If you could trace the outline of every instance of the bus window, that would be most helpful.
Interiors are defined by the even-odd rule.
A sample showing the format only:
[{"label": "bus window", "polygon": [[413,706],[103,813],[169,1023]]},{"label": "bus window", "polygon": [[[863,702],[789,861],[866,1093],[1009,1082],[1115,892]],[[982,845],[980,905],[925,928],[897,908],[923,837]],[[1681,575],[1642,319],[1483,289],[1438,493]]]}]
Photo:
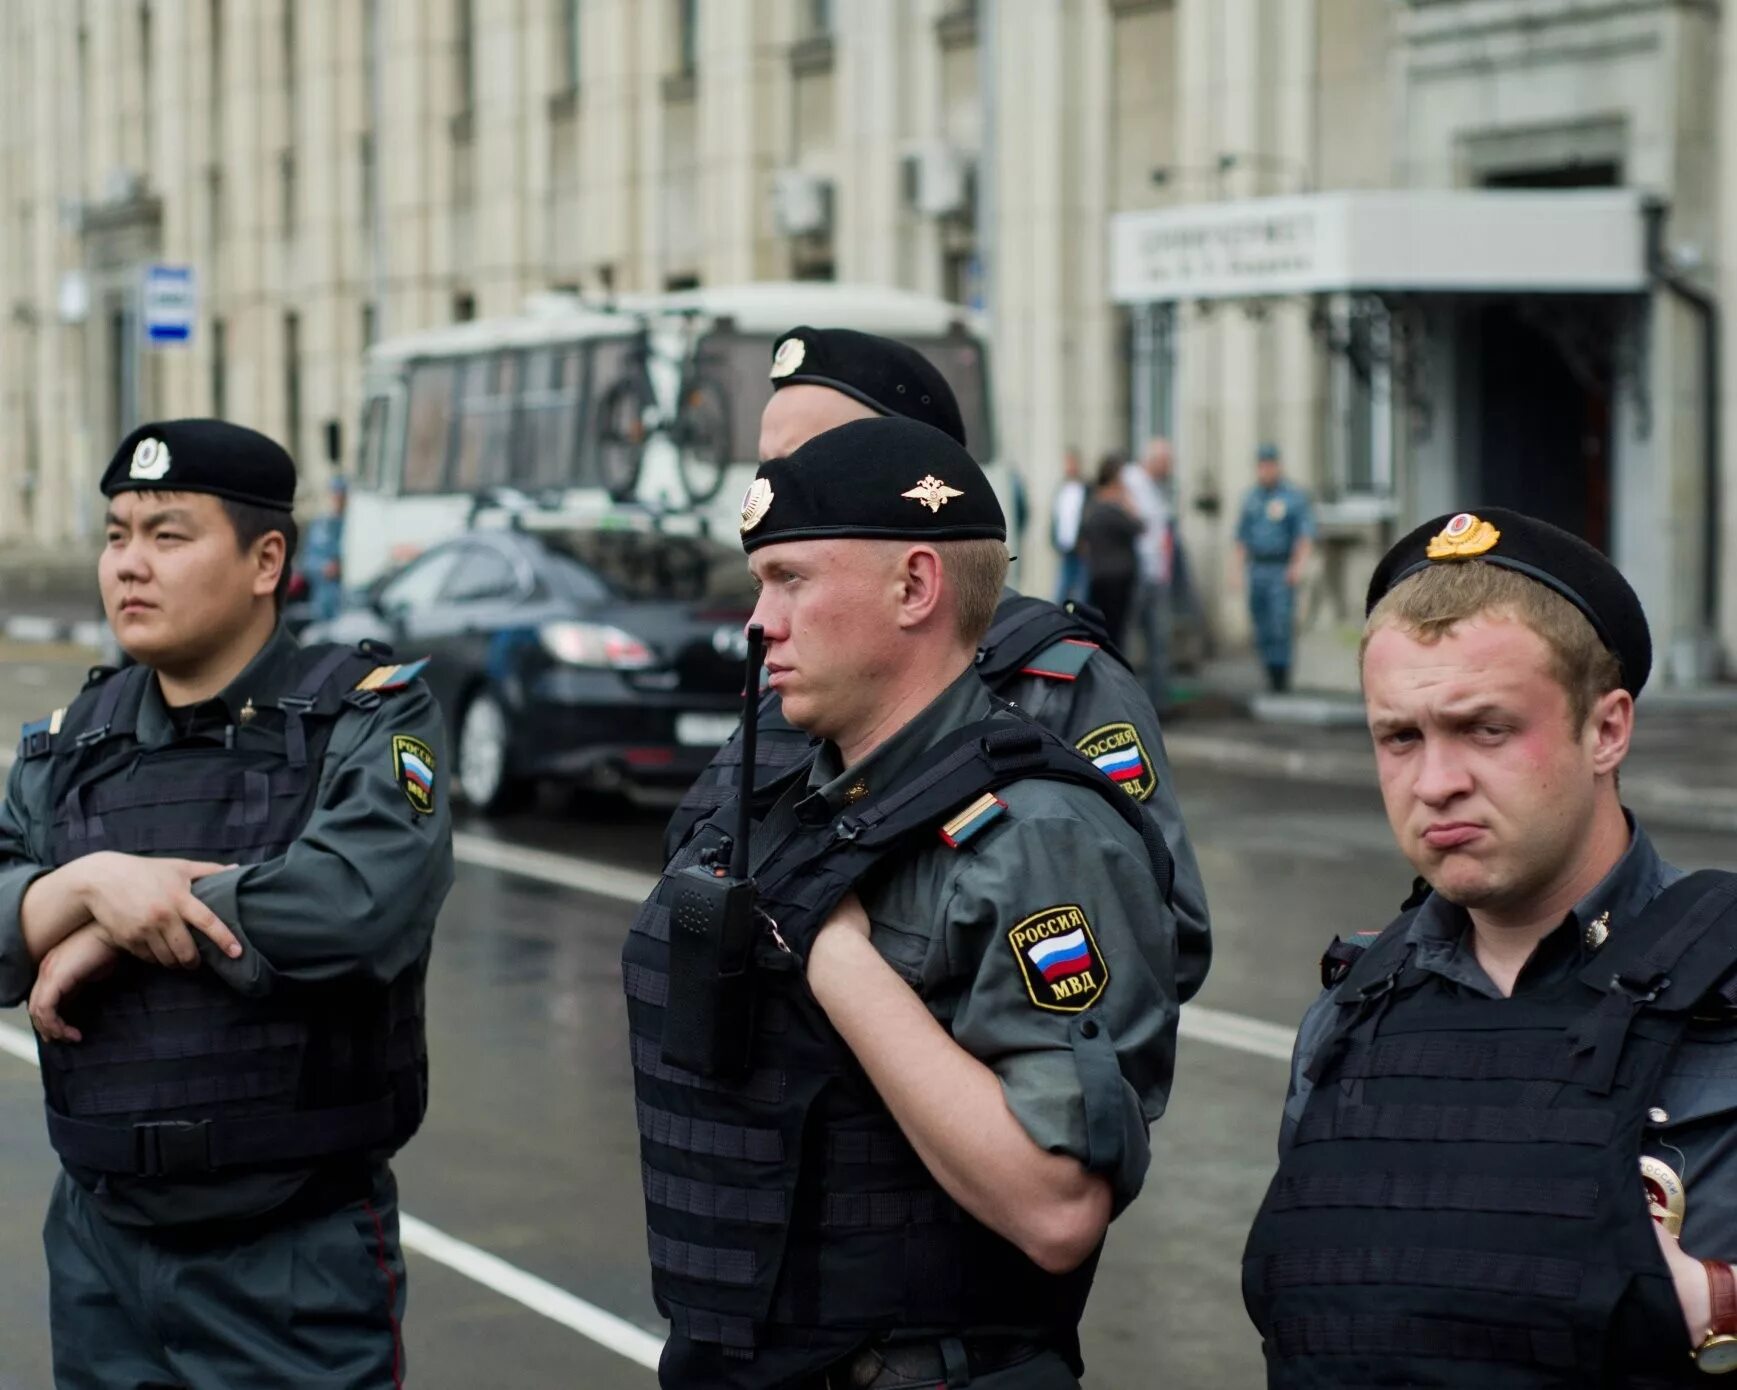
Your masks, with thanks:
[{"label": "bus window", "polygon": [[602,474],[598,448],[602,424],[596,405],[613,384],[635,368],[632,356],[635,340],[628,337],[612,337],[591,340],[587,345],[589,374],[582,448],[572,486],[592,487],[602,486]]},{"label": "bus window", "polygon": [[576,471],[577,437],[582,402],[583,360],[578,344],[566,344],[527,352],[525,359],[525,389],[521,401],[521,422],[516,441],[511,479],[515,486],[534,492],[571,486]]},{"label": "bus window", "polygon": [[385,487],[384,468],[387,441],[386,436],[391,414],[391,399],[385,396],[373,396],[367,402],[364,411],[357,465],[357,486],[369,492],[379,492]]},{"label": "bus window", "polygon": [[520,358],[514,353],[502,352],[468,359],[461,364],[462,388],[457,447],[451,488],[466,492],[506,482],[508,477],[508,454],[514,413],[517,402]]},{"label": "bus window", "polygon": [[450,444],[454,407],[453,392],[454,364],[448,360],[418,363],[411,371],[409,381],[408,436],[401,491],[405,493],[433,493],[445,490],[446,463]]}]

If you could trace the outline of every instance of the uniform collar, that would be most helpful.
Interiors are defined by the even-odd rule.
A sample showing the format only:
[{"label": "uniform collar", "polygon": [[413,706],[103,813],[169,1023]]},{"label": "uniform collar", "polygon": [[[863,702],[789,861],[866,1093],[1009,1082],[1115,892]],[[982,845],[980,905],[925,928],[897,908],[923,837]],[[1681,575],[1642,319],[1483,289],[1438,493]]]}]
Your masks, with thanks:
[{"label": "uniform collar", "polygon": [[[202,713],[209,711],[213,723],[235,724],[242,721],[243,712],[250,704],[254,710],[275,706],[281,696],[288,693],[287,683],[293,674],[298,644],[281,623],[242,671],[221,692],[195,707]],[[172,718],[156,678],[147,683],[136,732],[141,743],[151,747],[170,741],[175,734]]]},{"label": "uniform collar", "polygon": [[[1679,873],[1662,858],[1644,830],[1625,809],[1630,835],[1629,846],[1605,877],[1572,907],[1561,924],[1540,943],[1521,975],[1549,969],[1553,962],[1577,970],[1596,948],[1587,941],[1587,927],[1601,920],[1612,934],[1637,917]],[[1418,966],[1490,993],[1495,988],[1477,961],[1471,944],[1468,912],[1433,893],[1421,906],[1406,936],[1415,946]]]},{"label": "uniform collar", "polygon": [[823,742],[808,775],[809,795],[796,807],[799,818],[827,819],[867,795],[894,783],[947,732],[991,714],[995,706],[974,667],[969,667],[914,718],[857,763],[846,769],[836,743]]}]

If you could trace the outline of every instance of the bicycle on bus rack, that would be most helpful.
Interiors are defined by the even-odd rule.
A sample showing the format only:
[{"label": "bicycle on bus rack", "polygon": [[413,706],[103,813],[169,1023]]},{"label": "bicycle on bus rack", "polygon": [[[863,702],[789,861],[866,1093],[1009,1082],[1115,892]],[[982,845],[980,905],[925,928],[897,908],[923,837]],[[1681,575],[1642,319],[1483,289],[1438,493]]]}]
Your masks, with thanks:
[{"label": "bicycle on bus rack", "polygon": [[[717,494],[730,461],[732,416],[728,393],[719,379],[707,374],[696,327],[697,309],[682,313],[684,342],[681,358],[673,360],[653,343],[650,319],[643,318],[630,350],[627,371],[604,391],[599,404],[599,462],[603,485],[615,501],[631,501],[637,486],[647,443],[661,433],[675,447],[679,481],[690,505],[704,504]],[[672,363],[678,370],[675,411],[667,413],[659,403],[651,372],[653,360]]]}]

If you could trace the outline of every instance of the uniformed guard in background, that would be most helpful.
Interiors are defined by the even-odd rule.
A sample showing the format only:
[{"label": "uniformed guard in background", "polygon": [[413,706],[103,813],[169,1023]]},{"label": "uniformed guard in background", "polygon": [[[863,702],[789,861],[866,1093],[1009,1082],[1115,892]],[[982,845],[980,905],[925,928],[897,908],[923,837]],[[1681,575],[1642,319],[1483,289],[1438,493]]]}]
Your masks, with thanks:
[{"label": "uniformed guard in background", "polygon": [[25,999],[38,1032],[49,1138],[62,1163],[45,1226],[56,1384],[64,1390],[170,1385],[196,1390],[402,1385],[405,1282],[389,1156],[417,1130],[428,1101],[422,994],[435,918],[453,878],[440,714],[416,670],[383,662],[384,652],[295,645],[276,620],[295,545],[293,462],[281,447],[253,431],[209,419],[146,424],[123,441],[101,482],[109,505],[99,576],[107,617],[133,666],[97,672],[70,706],[26,727],[0,815],[0,1004]]},{"label": "uniformed guard in background", "polygon": [[[1158,717],[1149,696],[1112,646],[1092,610],[1057,605],[1007,589],[977,654],[978,673],[998,697],[1010,701],[1093,761],[1151,816],[1173,855],[1175,875],[1172,903],[1178,928],[1178,987],[1183,1001],[1197,993],[1210,963],[1210,929],[1205,890],[1171,779]],[[963,447],[969,444],[960,407],[946,379],[920,352],[895,340],[845,329],[797,327],[777,340],[770,374],[772,393],[762,415],[759,451],[763,461],[785,457],[823,431],[853,420],[890,416],[912,418],[941,430]],[[739,732],[688,792],[665,834],[665,857],[673,856],[695,825],[731,794],[742,751]],[[764,784],[809,751],[809,740],[781,715],[779,694],[768,690],[759,713],[757,782]]]},{"label": "uniformed guard in background", "polygon": [[1309,495],[1284,477],[1277,447],[1266,443],[1257,452],[1257,482],[1244,497],[1236,531],[1237,555],[1243,571],[1255,641],[1271,690],[1279,692],[1290,688],[1295,634],[1295,596],[1312,548],[1316,529]]},{"label": "uniformed guard in background", "polygon": [[[659,1372],[663,1386],[859,1390],[894,1386],[1073,1387],[1081,1364],[1077,1331],[1107,1224],[1139,1191],[1149,1161],[1148,1130],[1169,1093],[1177,1012],[1173,918],[1164,901],[1169,855],[1138,804],[1039,724],[992,699],[974,666],[1006,575],[1005,521],[986,477],[960,445],[921,422],[875,418],[846,423],[763,465],[743,504],[742,534],[758,584],[767,673],[789,719],[819,742],[776,780],[741,859],[751,866],[754,893],[747,958],[719,966],[699,887],[736,860],[737,808],[727,805],[693,834],[634,923],[623,955],[655,1294],[673,1329]],[[692,1025],[701,1014],[738,1023],[707,1034]]]},{"label": "uniformed guard in background", "polygon": [[1280,1167],[1247,1243],[1244,1289],[1275,1387],[1403,1385],[1553,1389],[1682,1385],[1737,1366],[1737,1124],[1731,1053],[1737,1030],[1737,874],[1684,874],[1664,861],[1619,797],[1618,778],[1652,656],[1642,605],[1617,568],[1584,541],[1523,515],[1492,509],[1434,520],[1400,541],[1379,565],[1369,591],[1361,677],[1386,809],[1399,845],[1424,879],[1418,898],[1387,929],[1335,942],[1322,964],[1326,993],[1303,1020],[1282,1131]]}]

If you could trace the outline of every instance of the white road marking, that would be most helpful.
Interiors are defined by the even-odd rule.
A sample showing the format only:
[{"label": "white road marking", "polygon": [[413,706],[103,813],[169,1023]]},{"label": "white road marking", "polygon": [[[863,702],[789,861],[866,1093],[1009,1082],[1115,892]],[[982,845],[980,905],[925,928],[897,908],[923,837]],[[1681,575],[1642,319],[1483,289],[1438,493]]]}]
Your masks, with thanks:
[{"label": "white road marking", "polygon": [[595,861],[522,846],[466,832],[454,832],[453,839],[455,859],[464,864],[501,871],[638,906],[652,892],[658,876]]},{"label": "white road marking", "polygon": [[1184,1006],[1180,1014],[1179,1035],[1288,1063],[1292,1056],[1296,1030],[1252,1018],[1191,1003]]},{"label": "white road marking", "polygon": [[[656,1370],[663,1339],[475,1246],[447,1234],[408,1213],[400,1213],[401,1245],[478,1283],[648,1369]],[[33,1034],[0,1021],[0,1050],[31,1065],[39,1065]]]}]

